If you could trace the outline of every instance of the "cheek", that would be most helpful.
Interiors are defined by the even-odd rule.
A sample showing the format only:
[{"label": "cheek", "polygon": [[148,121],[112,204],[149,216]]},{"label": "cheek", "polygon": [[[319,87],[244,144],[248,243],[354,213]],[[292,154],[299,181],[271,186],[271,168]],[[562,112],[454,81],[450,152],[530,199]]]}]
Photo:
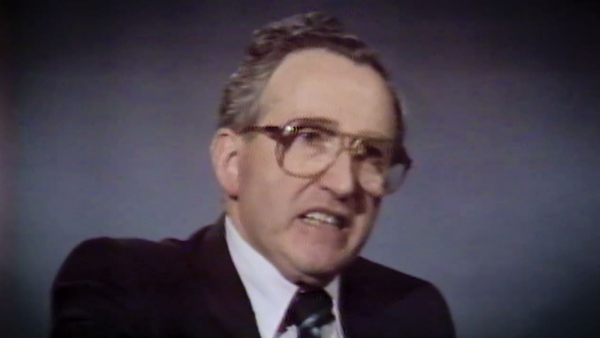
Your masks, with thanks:
[{"label": "cheek", "polygon": [[379,209],[380,204],[378,200],[367,199],[365,202],[365,208],[364,212],[358,216],[356,220],[360,230],[358,236],[363,237],[368,237],[371,231],[375,224]]},{"label": "cheek", "polygon": [[282,172],[274,158],[273,149],[254,150],[245,154],[239,180],[241,198],[243,202],[253,206],[253,209],[258,212],[264,213],[264,217],[272,217],[276,219],[288,209],[290,189],[290,183],[287,176]]},{"label": "cheek", "polygon": [[249,191],[261,190],[261,188],[268,184],[271,179],[271,169],[269,169],[272,165],[269,155],[263,147],[258,144],[249,147],[241,157],[240,172],[240,188],[243,190]]}]

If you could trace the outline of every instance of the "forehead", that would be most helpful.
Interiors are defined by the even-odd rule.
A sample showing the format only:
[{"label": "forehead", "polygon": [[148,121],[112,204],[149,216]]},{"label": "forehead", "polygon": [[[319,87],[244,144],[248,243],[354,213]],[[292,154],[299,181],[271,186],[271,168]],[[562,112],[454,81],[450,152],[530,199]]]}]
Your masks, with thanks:
[{"label": "forehead", "polygon": [[346,132],[376,134],[392,138],[395,134],[395,120],[392,97],[385,81],[371,66],[358,64],[347,58],[322,49],[309,49],[289,54],[272,75],[261,97],[261,104],[264,114],[262,120],[266,123],[281,124],[298,117],[321,117],[337,121],[340,129]]}]

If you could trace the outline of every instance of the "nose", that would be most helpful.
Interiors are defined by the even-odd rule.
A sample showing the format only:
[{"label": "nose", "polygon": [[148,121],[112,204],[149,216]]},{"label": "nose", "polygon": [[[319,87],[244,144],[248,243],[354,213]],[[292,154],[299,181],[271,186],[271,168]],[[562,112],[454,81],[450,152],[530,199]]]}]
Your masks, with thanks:
[{"label": "nose", "polygon": [[352,156],[350,155],[348,151],[342,151],[331,165],[319,178],[319,182],[323,187],[339,197],[345,197],[354,193],[358,183],[356,178],[353,160]]}]

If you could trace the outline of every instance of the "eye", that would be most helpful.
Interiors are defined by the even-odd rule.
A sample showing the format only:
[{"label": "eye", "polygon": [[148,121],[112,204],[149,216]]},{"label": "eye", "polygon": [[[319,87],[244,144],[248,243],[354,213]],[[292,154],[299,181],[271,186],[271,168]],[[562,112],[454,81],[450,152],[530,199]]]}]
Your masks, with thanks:
[{"label": "eye", "polygon": [[364,146],[364,151],[365,149],[364,157],[366,158],[379,160],[377,159],[383,159],[385,156],[385,151],[379,147],[376,146],[371,144],[366,143]]},{"label": "eye", "polygon": [[333,134],[333,133],[327,130],[319,128],[311,127],[300,127],[295,134],[296,140],[301,141],[308,144],[321,144],[329,140]]},{"label": "eye", "polygon": [[388,167],[390,158],[389,157],[389,153],[385,147],[376,145],[369,143],[364,143],[364,152],[362,156],[363,160],[368,164],[378,171],[382,171]]}]

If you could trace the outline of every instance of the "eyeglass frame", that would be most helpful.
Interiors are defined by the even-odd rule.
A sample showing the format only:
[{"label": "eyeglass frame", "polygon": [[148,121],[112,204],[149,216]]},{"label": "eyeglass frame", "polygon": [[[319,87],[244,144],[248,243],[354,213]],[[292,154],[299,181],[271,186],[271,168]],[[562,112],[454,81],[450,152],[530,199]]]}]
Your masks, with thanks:
[{"label": "eyeglass frame", "polygon": [[[252,125],[244,127],[237,132],[241,135],[253,132],[262,133],[272,139],[276,142],[275,154],[278,165],[288,175],[301,178],[312,178],[317,177],[325,172],[332,166],[343,151],[347,150],[353,160],[362,154],[357,154],[357,149],[368,141],[381,143],[382,142],[393,144],[392,154],[387,169],[391,168],[397,165],[402,165],[404,168],[402,181],[412,166],[412,160],[403,145],[397,143],[391,139],[379,138],[348,133],[326,127],[325,124],[332,124],[332,120],[325,118],[312,118],[303,117],[290,120],[280,126],[272,125]],[[298,132],[304,127],[320,128],[331,132],[340,138],[341,144],[340,148],[330,164],[326,165],[323,169],[313,174],[307,175],[303,175],[292,172],[283,165],[286,149],[283,141],[290,135]],[[348,145],[344,142],[344,138],[349,139]],[[302,125],[301,122],[309,122],[309,125]],[[293,125],[296,123],[301,125]]]}]

